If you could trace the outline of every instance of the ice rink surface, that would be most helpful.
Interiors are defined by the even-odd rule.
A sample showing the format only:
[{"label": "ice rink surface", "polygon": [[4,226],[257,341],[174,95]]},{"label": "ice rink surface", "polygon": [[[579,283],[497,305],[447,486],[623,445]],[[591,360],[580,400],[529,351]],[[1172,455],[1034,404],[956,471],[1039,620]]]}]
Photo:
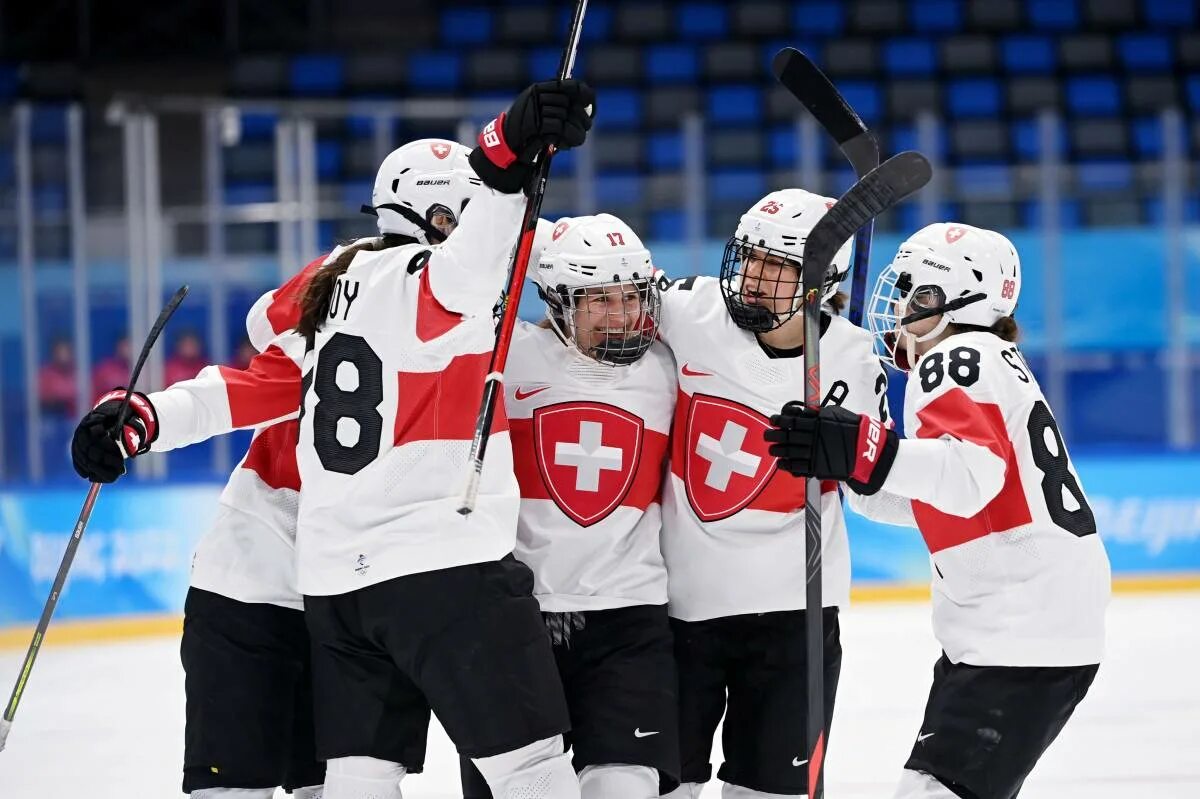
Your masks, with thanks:
[{"label": "ice rink surface", "polygon": [[[179,766],[182,754],[183,682],[176,639],[161,638],[102,645],[47,647],[42,651],[0,763],[0,799],[153,799],[179,796]],[[1026,784],[1021,799],[1198,799],[1200,788],[1200,593],[1117,596],[1109,611],[1108,656],[1087,699]],[[927,604],[858,604],[843,613],[844,665],[827,770],[827,796],[831,799],[888,798],[917,731],[937,649],[930,633]],[[405,799],[445,799],[458,795],[457,756],[439,728],[432,731],[425,774],[404,780]],[[0,651],[0,687],[6,700],[23,652]],[[704,792],[706,799],[720,797],[719,783]],[[720,763],[719,740],[712,761]]]}]

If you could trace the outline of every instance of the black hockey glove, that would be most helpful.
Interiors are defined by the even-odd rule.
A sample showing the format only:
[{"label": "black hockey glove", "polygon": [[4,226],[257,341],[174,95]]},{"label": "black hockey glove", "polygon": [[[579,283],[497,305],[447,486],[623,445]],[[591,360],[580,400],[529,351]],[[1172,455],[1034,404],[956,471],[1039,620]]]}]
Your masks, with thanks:
[{"label": "black hockey glove", "polygon": [[533,171],[532,165],[538,153],[551,145],[558,149],[567,149],[582,145],[592,125],[596,94],[586,83],[574,79],[545,81],[532,84],[518,95],[509,109],[483,128],[476,147],[468,159],[477,175],[490,187],[505,193],[515,193],[525,188]]},{"label": "black hockey glove", "polygon": [[111,483],[125,473],[124,459],[147,452],[158,434],[157,412],[145,394],[133,392],[122,426],[117,424],[117,414],[127,391],[121,387],[107,393],[99,399],[94,409],[85,415],[73,434],[71,451],[74,468],[81,477],[97,483]]},{"label": "black hockey glove", "polygon": [[789,402],[770,421],[772,428],[765,431],[764,438],[771,443],[769,454],[778,458],[780,468],[798,477],[814,477],[824,480],[844,481],[859,494],[868,495],[876,493],[884,482],[895,458],[898,445],[898,436],[875,418],[851,412],[838,406],[823,407],[817,414],[799,402]]}]

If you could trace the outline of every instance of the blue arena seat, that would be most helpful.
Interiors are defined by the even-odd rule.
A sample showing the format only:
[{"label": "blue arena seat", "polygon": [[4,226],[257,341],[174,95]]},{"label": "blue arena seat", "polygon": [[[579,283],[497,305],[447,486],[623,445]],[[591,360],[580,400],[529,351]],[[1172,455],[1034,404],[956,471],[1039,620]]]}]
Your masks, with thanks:
[{"label": "blue arena seat", "polygon": [[650,212],[648,238],[656,240],[676,241],[681,240],[685,237],[686,227],[686,217],[683,211],[675,208],[663,208]]},{"label": "blue arena seat", "polygon": [[642,103],[643,97],[640,91],[630,88],[605,88],[602,95],[603,99],[597,101],[604,104],[596,117],[597,125],[604,129],[621,129],[634,128],[640,126],[642,119]]},{"label": "blue arena seat", "polygon": [[275,201],[275,187],[273,182],[257,181],[236,182],[232,181],[227,181],[224,187],[224,201],[226,205],[236,205]]},{"label": "blue arena seat", "polygon": [[451,7],[442,11],[440,26],[442,42],[447,45],[487,44],[492,41],[495,24],[492,12],[489,8],[476,7],[456,8]]},{"label": "blue arena seat", "polygon": [[643,177],[638,173],[630,171],[600,172],[596,177],[595,185],[596,191],[596,201],[602,207],[617,207],[635,205],[639,204],[642,199],[643,191]]},{"label": "blue arena seat", "polygon": [[884,66],[892,76],[923,76],[933,74],[937,68],[937,52],[933,40],[926,38],[900,38],[887,41],[884,46]]},{"label": "blue arena seat", "polygon": [[1151,33],[1124,34],[1118,41],[1118,50],[1121,61],[1127,70],[1136,71],[1168,71],[1172,64],[1171,42],[1166,35]]},{"label": "blue arena seat", "polygon": [[418,92],[441,93],[458,91],[461,84],[463,68],[462,53],[451,50],[423,50],[411,52],[408,58],[408,84],[411,89]]},{"label": "blue arena seat", "polygon": [[1006,70],[1015,73],[1052,73],[1056,65],[1056,55],[1052,39],[1048,36],[1020,34],[1003,38],[1001,45],[1002,60]]},{"label": "blue arena seat", "polygon": [[881,118],[883,110],[883,102],[879,83],[872,81],[849,80],[840,82],[838,87],[845,100],[858,114],[864,121],[871,122],[877,121]]},{"label": "blue arena seat", "polygon": [[682,167],[683,159],[683,140],[680,132],[673,130],[650,132],[648,136],[647,158],[651,171],[667,171],[676,170]]},{"label": "blue arena seat", "polygon": [[707,92],[706,103],[706,116],[709,122],[715,125],[738,124],[754,124],[761,120],[763,109],[763,97],[758,85],[726,85],[712,88]]},{"label": "blue arena seat", "polygon": [[803,0],[795,6],[793,14],[793,26],[795,31],[802,35],[830,38],[838,36],[844,32],[846,22],[843,4],[838,0]]},{"label": "blue arena seat", "polygon": [[1081,115],[1112,116],[1119,114],[1121,110],[1120,88],[1115,78],[1107,75],[1089,75],[1068,78],[1066,101],[1068,109],[1073,113]]},{"label": "blue arena seat", "polygon": [[1184,0],[1146,0],[1143,9],[1148,23],[1155,27],[1195,28],[1197,21],[1197,8],[1195,3]]},{"label": "blue arena seat", "polygon": [[684,1],[677,8],[677,28],[680,38],[695,40],[707,40],[721,38],[727,34],[729,29],[728,7],[725,3]]},{"label": "blue arena seat", "polygon": [[646,81],[657,85],[697,82],[699,75],[699,55],[696,47],[689,44],[673,43],[652,45],[645,50],[645,65]]},{"label": "blue arena seat", "polygon": [[291,58],[288,74],[288,85],[292,94],[300,96],[333,96],[340,93],[344,84],[344,60],[341,56],[329,55],[303,55]]},{"label": "blue arena seat", "polygon": [[1162,128],[1159,117],[1154,116],[1136,118],[1132,123],[1133,143],[1135,151],[1139,157],[1148,160],[1159,158],[1163,150],[1162,133]]},{"label": "blue arena seat", "polygon": [[1076,165],[1076,182],[1080,189],[1091,192],[1106,192],[1127,191],[1133,187],[1133,165],[1127,161],[1095,161],[1093,162],[1081,162]]},{"label": "blue arena seat", "polygon": [[528,80],[533,81],[551,80],[556,76],[561,55],[561,47],[539,47],[532,50],[528,56]]},{"label": "blue arena seat", "polygon": [[947,103],[947,112],[952,117],[986,117],[998,115],[1002,112],[1003,100],[1000,83],[993,78],[966,78],[962,79],[951,79],[948,84]]},{"label": "blue arena seat", "polygon": [[963,21],[963,10],[961,0],[919,0],[910,4],[909,8],[910,20],[913,28],[920,32],[943,33],[953,33],[961,30]]},{"label": "blue arena seat", "polygon": [[317,173],[318,179],[326,181],[336,179],[342,173],[343,155],[343,143],[338,140],[323,139],[318,141],[316,147]]},{"label": "blue arena seat", "polygon": [[1029,0],[1027,8],[1030,21],[1034,28],[1046,30],[1074,30],[1079,28],[1079,18],[1078,7],[1075,0]]}]

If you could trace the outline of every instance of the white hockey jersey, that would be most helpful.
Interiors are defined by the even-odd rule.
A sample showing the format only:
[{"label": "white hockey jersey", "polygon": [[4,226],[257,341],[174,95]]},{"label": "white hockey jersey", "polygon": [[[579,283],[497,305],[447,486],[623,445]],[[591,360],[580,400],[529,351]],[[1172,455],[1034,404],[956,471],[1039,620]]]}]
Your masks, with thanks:
[{"label": "white hockey jersey", "polygon": [[[663,552],[668,567],[671,615],[688,622],[749,613],[805,609],[805,482],[779,470],[763,436],[770,419],[788,401],[804,399],[803,357],[770,358],[751,333],[737,327],[727,313],[716,278],[700,277],[675,281],[663,295],[663,316],[660,334],[672,350],[678,367],[679,390],[672,435],[670,470],[663,497]],[[830,315],[823,324],[821,340],[821,375],[823,402],[887,419],[886,396],[887,377],[873,350],[871,334],[840,317]],[[839,606],[849,599],[850,563],[843,510],[836,482],[822,484],[822,541],[824,606]]]},{"label": "white hockey jersey", "polygon": [[668,349],[658,342],[638,361],[622,368],[595,363],[564,343],[552,330],[521,322],[516,329],[505,373],[506,397],[516,474],[522,490],[516,556],[534,571],[535,593],[544,611],[555,612],[595,610],[667,602],[667,575],[660,548],[661,511],[659,502],[676,391],[675,367]]},{"label": "white hockey jersey", "polygon": [[950,336],[924,355],[908,382],[905,401],[905,437],[881,492],[869,497],[851,496],[852,507],[879,521],[918,527],[931,553],[934,633],[952,662],[983,666],[1069,666],[1099,663],[1103,652],[1105,611],[1111,588],[1110,566],[1084,492],[1057,425],[1034,376],[1015,346],[986,331]]},{"label": "white hockey jersey", "polygon": [[[230,476],[219,499],[216,519],[197,544],[191,567],[191,586],[247,603],[268,603],[299,610],[304,606],[296,584],[295,537],[300,484],[296,456],[298,421],[290,420],[256,430],[248,450]],[[335,257],[340,247],[328,256],[322,255],[278,288],[263,295],[248,312],[245,326],[252,345],[259,351],[266,349],[275,337],[295,327],[299,319],[300,299],[309,277],[329,257]],[[224,390],[220,367],[205,372],[203,380],[216,380],[217,390]],[[230,402],[253,401],[250,397],[230,396]]]},{"label": "white hockey jersey", "polygon": [[480,187],[452,237],[435,248],[413,245],[356,254],[350,267],[336,282],[327,318],[308,354],[303,337],[291,332],[280,336],[243,371],[209,367],[198,376],[150,396],[159,414],[160,434],[152,449],[169,450],[236,428],[261,426],[296,416],[302,395],[297,463],[302,481],[297,524],[298,586],[303,594],[338,594],[407,574],[498,559],[513,550],[519,499],[503,406],[497,408],[475,512],[465,518],[457,513],[481,389],[494,341],[492,310],[503,284],[524,205],[522,195],[505,195]]}]

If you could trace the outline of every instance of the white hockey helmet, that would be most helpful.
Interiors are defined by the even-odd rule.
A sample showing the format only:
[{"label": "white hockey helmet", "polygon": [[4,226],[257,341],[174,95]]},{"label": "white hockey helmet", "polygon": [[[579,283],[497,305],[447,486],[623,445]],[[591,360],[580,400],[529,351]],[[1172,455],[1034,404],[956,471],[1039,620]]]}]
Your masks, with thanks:
[{"label": "white hockey helmet", "polygon": [[[533,278],[547,307],[547,318],[558,334],[585,355],[598,361],[614,365],[625,365],[635,362],[649,349],[656,337],[660,315],[660,298],[657,285],[652,277],[653,267],[650,253],[630,226],[612,214],[601,214],[559,219],[541,254]],[[594,310],[586,303],[597,303]]]},{"label": "white hockey helmet", "polygon": [[411,237],[422,243],[435,244],[442,242],[456,226],[463,210],[481,182],[470,167],[468,160],[470,148],[453,141],[442,139],[420,139],[404,145],[390,153],[380,165],[373,188],[371,205],[363,207],[363,211],[376,216],[380,234],[396,234]]},{"label": "white hockey helmet", "polygon": [[[1021,288],[1020,260],[1015,248],[1007,238],[997,232],[959,223],[935,223],[921,229],[902,243],[895,257],[879,276],[870,299],[867,316],[884,358],[897,368],[906,369],[915,364],[915,358],[902,356],[897,361],[897,346],[900,334],[905,336],[905,351],[913,353],[913,343],[937,337],[950,323],[986,329],[1015,311]],[[918,337],[907,331],[905,325],[939,315],[941,320],[932,330]]]},{"label": "white hockey helmet", "polygon": [[[800,285],[802,256],[807,236],[836,200],[796,188],[773,191],[754,204],[741,218],[733,236],[728,240],[721,265],[720,286],[731,318],[739,327],[756,332],[764,332],[781,326],[799,311],[803,303],[803,293]],[[762,304],[747,301],[749,294],[743,287],[744,264],[747,256],[753,253],[760,258],[782,259],[795,267],[795,282],[790,310],[785,313],[773,312]],[[831,299],[849,270],[851,245],[848,241],[836,253],[822,290],[822,302]],[[758,289],[764,288],[759,280]]]}]

